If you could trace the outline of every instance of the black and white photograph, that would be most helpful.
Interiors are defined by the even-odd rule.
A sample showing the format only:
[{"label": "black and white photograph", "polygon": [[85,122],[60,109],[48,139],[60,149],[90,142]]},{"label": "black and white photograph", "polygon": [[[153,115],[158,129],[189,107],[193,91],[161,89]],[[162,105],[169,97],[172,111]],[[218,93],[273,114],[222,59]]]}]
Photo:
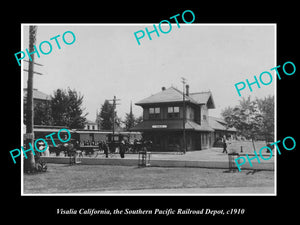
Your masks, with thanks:
[{"label": "black and white photograph", "polygon": [[[11,152],[13,160],[21,158],[22,179],[21,183],[22,195],[81,195],[85,196],[102,195],[231,195],[255,195],[276,196],[276,161],[277,153],[275,144],[276,110],[276,69],[276,24],[233,24],[201,24],[191,23],[191,12],[187,11],[184,17],[178,17],[178,23],[171,20],[155,24],[33,24],[21,24],[22,51],[16,54],[16,66],[21,65],[21,80],[22,92],[21,101],[23,150]],[[284,65],[286,73],[292,74],[294,64],[289,62]],[[286,145],[291,148],[291,140],[286,140]]]},{"label": "black and white photograph", "polygon": [[297,41],[296,5],[290,2],[198,2],[193,6],[175,2],[165,4],[150,2],[139,2],[135,4],[114,2],[112,7],[106,2],[30,2],[7,3],[3,8],[2,19],[3,56],[2,65],[2,150],[4,158],[1,176],[3,200],[2,221],[15,222],[19,217],[22,223],[77,223],[84,224],[147,223],[172,224],[173,218],[176,223],[226,223],[271,223],[282,218],[292,219],[298,215],[298,208],[294,201],[297,197],[298,152],[296,143],[298,130]]}]

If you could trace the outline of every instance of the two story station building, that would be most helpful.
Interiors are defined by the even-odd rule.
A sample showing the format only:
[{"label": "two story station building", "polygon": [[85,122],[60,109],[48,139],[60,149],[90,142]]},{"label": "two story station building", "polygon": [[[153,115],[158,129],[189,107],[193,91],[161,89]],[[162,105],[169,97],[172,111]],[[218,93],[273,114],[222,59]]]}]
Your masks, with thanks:
[{"label": "two story station building", "polygon": [[[186,84],[186,92],[184,96],[182,91],[179,90],[174,87],[166,88],[163,87],[161,91],[134,104],[143,107],[143,121],[130,130],[143,132],[143,138],[153,142],[153,151],[183,151],[184,147],[184,137],[183,133],[185,132],[186,151],[206,149],[211,147],[215,138],[214,130],[209,123],[209,109],[214,109],[215,105],[211,91],[205,92],[189,93],[189,86]],[[184,127],[186,131],[182,131]]]}]

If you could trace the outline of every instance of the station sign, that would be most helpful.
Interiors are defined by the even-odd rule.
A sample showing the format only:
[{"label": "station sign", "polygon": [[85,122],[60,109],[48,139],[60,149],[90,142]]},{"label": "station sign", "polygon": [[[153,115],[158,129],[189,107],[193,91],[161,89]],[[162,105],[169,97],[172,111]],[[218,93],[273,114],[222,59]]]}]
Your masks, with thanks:
[{"label": "station sign", "polygon": [[152,128],[167,128],[167,125],[152,125]]}]

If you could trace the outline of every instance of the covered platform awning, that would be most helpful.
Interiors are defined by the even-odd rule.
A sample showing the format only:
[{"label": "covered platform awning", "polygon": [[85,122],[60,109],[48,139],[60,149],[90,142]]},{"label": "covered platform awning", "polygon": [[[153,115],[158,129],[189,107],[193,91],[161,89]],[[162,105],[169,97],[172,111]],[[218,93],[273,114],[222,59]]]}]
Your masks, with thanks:
[{"label": "covered platform awning", "polygon": [[223,119],[209,116],[208,119],[209,117],[209,123],[212,128],[216,131],[220,131],[233,132],[237,132],[237,129],[233,127],[229,128],[227,125],[227,124]]}]

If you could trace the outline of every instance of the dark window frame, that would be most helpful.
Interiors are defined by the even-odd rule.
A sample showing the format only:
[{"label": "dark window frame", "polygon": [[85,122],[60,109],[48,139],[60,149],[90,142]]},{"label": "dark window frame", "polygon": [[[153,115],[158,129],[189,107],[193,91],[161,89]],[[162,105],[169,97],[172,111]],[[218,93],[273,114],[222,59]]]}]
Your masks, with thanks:
[{"label": "dark window frame", "polygon": [[[149,119],[159,119],[160,117],[161,110],[160,107],[150,107],[149,110]],[[151,112],[152,110],[150,109],[153,109],[153,112]]]},{"label": "dark window frame", "polygon": [[[167,112],[167,118],[171,119],[175,119],[180,118],[180,107],[178,106],[168,106],[167,110],[168,114]],[[177,110],[176,111],[175,108],[177,109],[178,107],[178,113]]]}]

